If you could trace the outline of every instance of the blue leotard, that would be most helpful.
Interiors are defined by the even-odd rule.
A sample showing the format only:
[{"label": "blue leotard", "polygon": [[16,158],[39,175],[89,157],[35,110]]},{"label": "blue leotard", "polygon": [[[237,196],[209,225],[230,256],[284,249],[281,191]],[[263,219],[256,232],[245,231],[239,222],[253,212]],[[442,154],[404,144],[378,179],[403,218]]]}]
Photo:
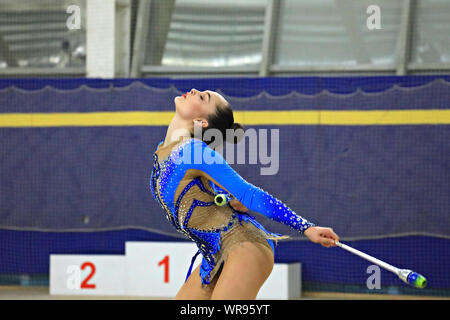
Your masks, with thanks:
[{"label": "blue leotard", "polygon": [[262,189],[248,182],[229,166],[222,156],[204,142],[194,138],[183,141],[169,153],[168,157],[160,162],[157,152],[163,141],[159,143],[154,154],[154,163],[150,181],[150,187],[153,195],[165,211],[167,219],[175,228],[197,244],[198,252],[194,255],[186,279],[190,275],[195,258],[201,253],[203,258],[200,270],[202,285],[210,284],[211,274],[216,272],[219,266],[218,262],[223,262],[225,258],[221,253],[233,243],[246,240],[251,241],[259,241],[263,239],[275,250],[271,240],[285,239],[289,237],[267,231],[255,218],[247,213],[235,210],[229,204],[219,207],[214,204],[214,196],[220,192],[240,201],[246,208],[260,213],[274,220],[285,224],[302,233],[309,227],[315,225],[301,217],[280,201]]}]

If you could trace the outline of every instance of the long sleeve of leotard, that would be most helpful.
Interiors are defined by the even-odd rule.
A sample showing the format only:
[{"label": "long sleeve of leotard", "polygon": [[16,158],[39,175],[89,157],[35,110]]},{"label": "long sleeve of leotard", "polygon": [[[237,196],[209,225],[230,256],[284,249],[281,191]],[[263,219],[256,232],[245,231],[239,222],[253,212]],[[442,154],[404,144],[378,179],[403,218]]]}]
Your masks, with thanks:
[{"label": "long sleeve of leotard", "polygon": [[302,234],[308,227],[316,225],[298,215],[292,210],[275,197],[258,187],[248,182],[239,175],[225,160],[220,153],[211,148],[204,142],[197,139],[193,139],[183,147],[181,157],[178,161],[181,161],[185,169],[195,169],[200,171],[202,175],[211,180],[216,184],[228,192],[249,209],[258,212],[271,219],[289,226]]}]

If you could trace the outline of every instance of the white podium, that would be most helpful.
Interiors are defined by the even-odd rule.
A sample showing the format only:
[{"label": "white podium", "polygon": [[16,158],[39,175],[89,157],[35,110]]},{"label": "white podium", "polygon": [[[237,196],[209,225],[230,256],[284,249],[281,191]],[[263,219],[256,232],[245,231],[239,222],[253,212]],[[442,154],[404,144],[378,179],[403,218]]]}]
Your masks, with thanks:
[{"label": "white podium", "polygon": [[[126,273],[125,280],[126,294],[133,296],[172,297],[174,297],[183,284],[185,280],[192,256],[198,251],[197,246],[193,243],[155,242],[127,242],[125,251],[126,259]],[[192,271],[201,263],[202,256],[198,255]]]},{"label": "white podium", "polygon": [[301,263],[295,263],[288,264],[284,263],[275,263],[271,274],[260,289],[256,299],[273,300],[283,300],[296,299],[301,297]]},{"label": "white podium", "polygon": [[124,285],[125,281],[125,256],[115,255],[50,255],[50,295],[111,295],[120,296],[126,294]]},{"label": "white podium", "polygon": [[[184,283],[192,257],[198,251],[195,243],[175,242],[125,242],[125,255],[50,255],[50,295],[96,295],[152,297],[159,298],[173,298]],[[276,262],[272,272],[258,293],[257,299],[295,299],[301,297],[301,263],[285,264]],[[202,256],[198,255],[192,269],[192,273],[202,260]]]}]

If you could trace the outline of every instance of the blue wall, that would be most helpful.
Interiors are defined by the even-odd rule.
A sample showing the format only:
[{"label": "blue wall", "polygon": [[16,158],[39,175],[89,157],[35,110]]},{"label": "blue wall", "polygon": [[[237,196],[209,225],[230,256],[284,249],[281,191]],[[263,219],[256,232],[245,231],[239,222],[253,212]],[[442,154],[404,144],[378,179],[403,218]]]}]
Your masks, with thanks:
[{"label": "blue wall", "polygon": [[[346,243],[399,267],[412,269],[427,276],[430,289],[450,288],[450,278],[447,273],[450,257],[450,240],[441,236],[449,234],[449,193],[450,125],[437,126],[367,127],[327,127],[319,132],[314,127],[286,126],[280,129],[299,137],[304,150],[301,163],[295,171],[298,176],[292,175],[289,158],[281,163],[280,179],[272,180],[259,177],[252,169],[236,166],[238,172],[255,184],[273,193],[294,208],[302,208],[301,215],[314,217],[314,222],[332,226],[341,234],[360,238],[377,236],[381,239],[350,241]],[[2,166],[0,188],[0,274],[49,273],[49,254],[123,254],[125,241],[182,241],[184,240],[134,228],[112,231],[94,231],[98,228],[121,222],[118,209],[127,206],[137,215],[159,209],[148,188],[151,154],[155,145],[164,136],[164,127],[133,127],[129,128],[86,128],[84,140],[87,146],[75,143],[76,128],[49,128],[43,131],[37,128],[20,129],[0,128],[2,147]],[[0,79],[0,103],[3,113],[116,111],[137,110],[173,110],[173,106],[157,96],[151,101],[137,89],[126,94],[119,90],[138,82],[148,86],[163,89],[173,87],[184,93],[192,88],[218,90],[235,98],[253,97],[264,91],[281,99],[280,108],[310,110],[318,107],[339,110],[404,109],[449,109],[450,89],[430,86],[437,80],[450,82],[450,76],[406,76],[408,77],[287,78],[153,79]],[[302,261],[303,265],[303,280],[325,283],[365,284],[368,276],[366,269],[369,263],[338,248],[327,249],[305,241],[280,242],[276,250],[276,262]],[[110,215],[91,215],[92,225],[86,226],[81,218],[98,204],[99,195],[105,190],[106,180],[112,197],[128,199],[126,203],[106,201],[100,212],[106,208]],[[293,91],[312,96],[324,92],[332,93],[313,101],[306,96],[294,102],[282,97]],[[121,141],[119,152],[113,154],[114,160],[102,158],[97,151],[117,143],[117,139]],[[303,188],[301,200],[293,190],[276,193],[299,176],[303,178],[297,188]],[[242,103],[241,110],[276,109],[263,100],[257,100],[254,105]],[[405,229],[432,231],[425,236],[391,236]],[[382,271],[382,285],[403,285],[392,274]],[[423,88],[416,98],[407,97],[408,91],[392,91],[394,86],[404,88]],[[364,174],[356,177],[370,181],[362,186],[370,189],[360,191],[353,180],[355,172]],[[341,97],[357,92],[368,93],[350,103]],[[80,86],[108,90],[79,93]],[[32,231],[39,222],[53,232]],[[77,158],[82,151],[91,158],[82,163]],[[66,227],[79,228],[80,232],[58,232]],[[62,180],[49,180],[57,169]],[[45,202],[48,192],[54,192],[52,202]],[[397,204],[389,202],[389,194],[395,195]],[[60,189],[45,189],[57,182]],[[289,149],[289,141],[281,141],[281,146]],[[419,171],[423,180],[417,180],[413,173]],[[131,185],[140,190],[127,193]],[[118,138],[109,140],[101,140],[101,136]],[[412,152],[414,144],[424,146]],[[88,192],[91,196],[81,197],[81,192]],[[360,144],[347,145],[349,139]],[[398,215],[387,213],[390,207]],[[421,219],[419,215],[427,213],[427,219]],[[390,178],[399,185],[388,184]],[[46,143],[50,138],[58,144]],[[358,139],[363,133],[366,141]],[[378,98],[369,94],[381,93]],[[380,149],[369,149],[368,144]],[[441,237],[432,237],[433,231]],[[321,140],[314,140],[318,133]],[[327,211],[337,213],[328,216]]]}]

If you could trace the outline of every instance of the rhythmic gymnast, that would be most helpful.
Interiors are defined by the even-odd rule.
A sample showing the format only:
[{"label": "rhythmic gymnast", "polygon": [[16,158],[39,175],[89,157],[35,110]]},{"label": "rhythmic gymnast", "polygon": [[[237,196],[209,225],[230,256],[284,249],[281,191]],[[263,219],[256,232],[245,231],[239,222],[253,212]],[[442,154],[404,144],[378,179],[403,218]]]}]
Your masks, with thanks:
[{"label": "rhythmic gymnast", "polygon": [[[298,215],[279,200],[263,190],[248,182],[229,166],[219,153],[209,147],[210,141],[203,141],[194,137],[194,131],[216,128],[226,137],[226,129],[244,129],[241,124],[235,123],[231,106],[219,93],[209,90],[203,91],[193,90],[175,98],[176,113],[169,125],[165,139],[158,144],[154,153],[154,163],[151,175],[150,187],[153,195],[165,211],[166,217],[175,228],[197,244],[198,251],[193,258],[185,281],[175,298],[187,300],[220,299],[255,299],[261,287],[272,271],[274,263],[274,242],[288,237],[268,231],[248,213],[248,209],[258,212],[274,220],[287,225],[308,237],[310,241],[326,247],[335,246],[339,238],[332,229],[317,226]],[[217,194],[226,195],[231,199],[225,206],[216,205],[214,199]],[[191,273],[193,265],[198,254],[203,255],[202,263]],[[211,164],[202,158],[207,154],[216,159],[222,159]],[[202,154],[201,162],[196,155]]]}]

